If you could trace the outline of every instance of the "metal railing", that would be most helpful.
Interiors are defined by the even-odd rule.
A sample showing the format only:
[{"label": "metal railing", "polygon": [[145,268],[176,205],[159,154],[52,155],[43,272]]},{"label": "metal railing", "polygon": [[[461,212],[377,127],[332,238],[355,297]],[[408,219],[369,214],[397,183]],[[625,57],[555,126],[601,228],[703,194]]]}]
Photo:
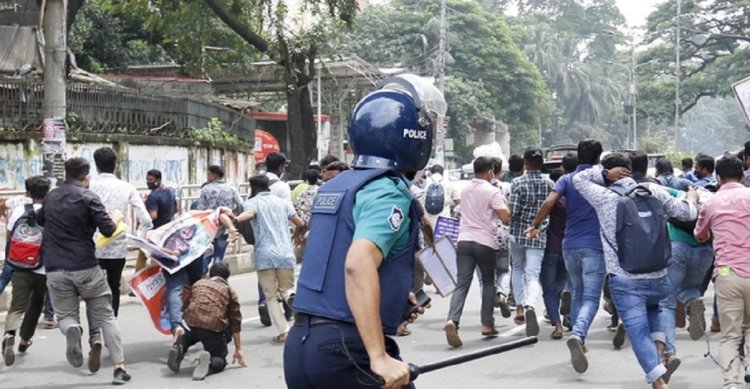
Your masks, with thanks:
[{"label": "metal railing", "polygon": [[[241,112],[222,105],[191,98],[150,95],[123,88],[113,88],[81,83],[69,83],[67,87],[68,123],[71,132],[115,133],[121,134],[175,137],[188,138],[190,129],[205,127],[211,118],[218,118],[228,132],[245,141],[254,142],[255,121]],[[20,131],[36,131],[42,122],[43,83],[37,80],[0,79],[0,128],[13,129]]]}]

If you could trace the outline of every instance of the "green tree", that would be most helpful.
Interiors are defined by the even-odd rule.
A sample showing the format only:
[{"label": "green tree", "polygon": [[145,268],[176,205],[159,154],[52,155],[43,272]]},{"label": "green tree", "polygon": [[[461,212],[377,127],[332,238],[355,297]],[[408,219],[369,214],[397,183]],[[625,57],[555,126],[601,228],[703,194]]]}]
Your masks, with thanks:
[{"label": "green tree", "polygon": [[[447,62],[446,98],[451,118],[449,125],[449,135],[462,138],[475,126],[493,126],[496,118],[509,124],[514,149],[519,150],[528,145],[538,143],[538,127],[545,110],[548,93],[541,76],[536,68],[516,45],[502,15],[489,11],[478,1],[449,0],[447,22],[449,27],[448,44],[450,56]],[[436,0],[396,0],[387,4],[368,7],[358,18],[352,31],[339,41],[339,45],[332,48],[335,52],[356,54],[369,62],[382,67],[405,67],[412,71],[430,76],[435,74],[434,62],[438,45],[438,16],[440,2]]]}]

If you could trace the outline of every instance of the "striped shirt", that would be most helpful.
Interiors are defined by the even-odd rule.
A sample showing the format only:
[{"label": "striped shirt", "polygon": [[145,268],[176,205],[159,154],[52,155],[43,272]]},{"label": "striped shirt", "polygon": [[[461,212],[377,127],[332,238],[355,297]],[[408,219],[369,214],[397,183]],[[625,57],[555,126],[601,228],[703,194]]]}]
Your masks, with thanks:
[{"label": "striped shirt", "polygon": [[544,202],[554,186],[552,181],[542,176],[540,170],[529,170],[524,175],[513,179],[511,184],[510,205],[511,217],[510,232],[516,243],[531,248],[546,249],[546,230],[549,222],[548,217],[544,219],[539,228],[540,234],[538,239],[528,239],[525,232],[531,226],[534,219]]}]

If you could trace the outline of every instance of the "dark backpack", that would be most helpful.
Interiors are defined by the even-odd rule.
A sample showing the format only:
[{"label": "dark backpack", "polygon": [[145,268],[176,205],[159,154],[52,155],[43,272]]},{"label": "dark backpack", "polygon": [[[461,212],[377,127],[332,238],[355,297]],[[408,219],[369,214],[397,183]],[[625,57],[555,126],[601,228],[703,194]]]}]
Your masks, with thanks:
[{"label": "dark backpack", "polygon": [[32,204],[26,204],[24,213],[16,222],[12,229],[6,250],[6,260],[9,265],[16,269],[23,270],[31,270],[39,268],[42,264],[40,255],[41,249],[43,228],[37,224],[36,213]]},{"label": "dark backpack", "polygon": [[605,240],[610,247],[617,252],[619,262],[621,267],[628,272],[634,274],[649,273],[665,269],[668,265],[671,255],[671,246],[667,230],[666,217],[662,203],[647,187],[639,185],[630,190],[617,185],[609,188],[620,196],[616,206],[616,229],[617,251],[604,233]]},{"label": "dark backpack", "polygon": [[426,193],[425,200],[425,205],[424,207],[426,212],[432,215],[436,215],[440,214],[443,210],[445,206],[445,191],[442,185],[438,182],[434,182],[428,186]]}]

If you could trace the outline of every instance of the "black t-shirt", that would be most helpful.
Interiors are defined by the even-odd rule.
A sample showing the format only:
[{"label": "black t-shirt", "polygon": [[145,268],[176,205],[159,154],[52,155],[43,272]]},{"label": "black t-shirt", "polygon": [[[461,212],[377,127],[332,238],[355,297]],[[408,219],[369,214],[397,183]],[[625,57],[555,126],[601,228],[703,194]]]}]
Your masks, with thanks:
[{"label": "black t-shirt", "polygon": [[146,207],[149,212],[156,211],[157,213],[157,218],[153,222],[154,228],[157,228],[170,222],[174,216],[175,210],[175,195],[173,189],[162,186],[155,189],[150,193],[146,202]]}]

